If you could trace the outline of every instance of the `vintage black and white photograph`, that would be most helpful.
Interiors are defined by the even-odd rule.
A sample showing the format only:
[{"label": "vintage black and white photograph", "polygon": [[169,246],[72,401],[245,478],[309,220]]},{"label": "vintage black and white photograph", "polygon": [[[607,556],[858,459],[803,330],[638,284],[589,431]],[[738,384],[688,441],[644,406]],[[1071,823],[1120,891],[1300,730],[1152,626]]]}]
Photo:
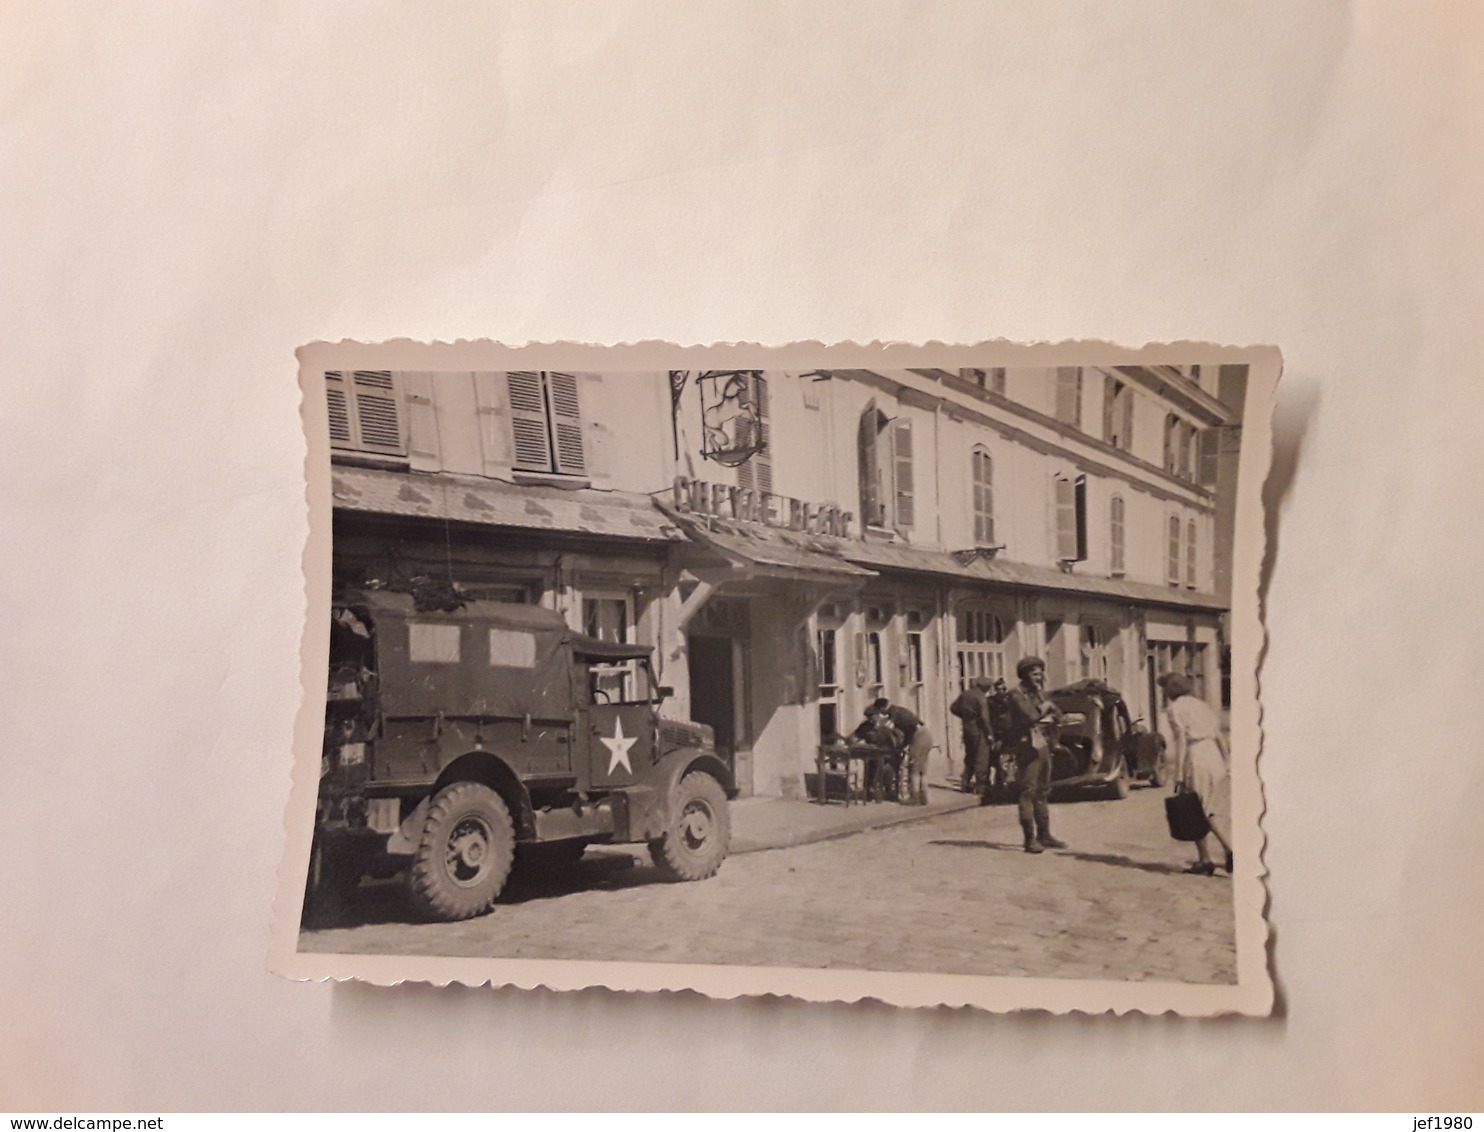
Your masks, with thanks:
[{"label": "vintage black and white photograph", "polygon": [[[655,350],[649,369],[621,351],[507,350],[490,360],[408,345],[314,347],[301,352],[311,462],[321,459],[329,560],[310,570],[305,712],[323,734],[298,784],[286,884],[297,887],[289,974],[711,988],[895,1001],[1265,1012],[1270,1001],[1263,930],[1255,687],[1259,499],[1277,351],[1188,346],[1132,351],[1097,346],[831,352]],[[1260,451],[1243,442],[1255,415]]]}]

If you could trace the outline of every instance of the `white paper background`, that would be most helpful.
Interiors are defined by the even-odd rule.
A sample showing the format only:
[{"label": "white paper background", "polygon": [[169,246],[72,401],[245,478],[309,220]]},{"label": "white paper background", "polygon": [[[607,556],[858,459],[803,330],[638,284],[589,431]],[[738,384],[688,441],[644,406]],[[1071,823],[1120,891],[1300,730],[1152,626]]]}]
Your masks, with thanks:
[{"label": "white paper background", "polygon": [[[1,667],[0,1109],[652,1107],[1390,1107],[1437,1110],[1484,1107],[1484,852],[1480,609],[1484,139],[1484,13],[1463,3],[523,3],[8,4],[0,15],[1,504]],[[294,347],[317,338],[527,340],[1174,339],[1280,344],[1288,360],[1277,420],[1279,529],[1267,606],[1272,643],[1264,673],[1272,910],[1284,1017],[1262,1022],[1060,1018],[619,995],[288,984],[264,969],[297,693],[304,516]]]}]

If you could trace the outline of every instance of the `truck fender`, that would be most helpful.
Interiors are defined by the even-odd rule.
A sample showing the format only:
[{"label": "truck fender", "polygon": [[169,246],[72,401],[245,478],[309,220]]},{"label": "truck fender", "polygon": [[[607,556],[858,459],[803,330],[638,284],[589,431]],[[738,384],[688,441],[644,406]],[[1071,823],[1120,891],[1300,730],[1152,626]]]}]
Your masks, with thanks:
[{"label": "truck fender", "polygon": [[641,841],[660,836],[668,829],[670,801],[679,782],[688,773],[699,771],[709,774],[720,783],[729,801],[738,794],[731,772],[724,762],[713,753],[693,748],[681,748],[667,753],[655,766],[651,779],[653,789],[630,792],[629,828],[631,840]]}]

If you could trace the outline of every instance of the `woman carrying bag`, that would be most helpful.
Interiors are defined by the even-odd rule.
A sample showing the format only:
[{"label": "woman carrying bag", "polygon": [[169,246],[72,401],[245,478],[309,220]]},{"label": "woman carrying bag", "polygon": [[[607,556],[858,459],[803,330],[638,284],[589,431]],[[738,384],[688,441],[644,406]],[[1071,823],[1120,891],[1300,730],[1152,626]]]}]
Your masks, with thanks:
[{"label": "woman carrying bag", "polygon": [[[1216,717],[1208,705],[1194,695],[1191,683],[1183,674],[1170,673],[1160,677],[1158,683],[1164,694],[1174,744],[1174,776],[1176,793],[1190,792],[1199,799],[1210,834],[1218,840],[1225,853],[1225,871],[1230,874],[1233,868],[1229,755]],[[1216,867],[1208,850],[1206,836],[1194,840],[1199,860],[1185,871],[1199,875],[1214,875]]]}]

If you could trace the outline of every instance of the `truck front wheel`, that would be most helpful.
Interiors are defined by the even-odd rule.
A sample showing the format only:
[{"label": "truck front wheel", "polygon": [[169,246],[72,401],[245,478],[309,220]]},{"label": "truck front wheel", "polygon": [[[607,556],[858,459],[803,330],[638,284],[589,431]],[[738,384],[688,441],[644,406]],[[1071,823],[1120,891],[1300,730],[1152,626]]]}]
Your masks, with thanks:
[{"label": "truck front wheel", "polygon": [[493,789],[475,782],[457,782],[437,793],[430,806],[420,842],[414,855],[410,875],[410,897],[419,911],[433,920],[459,920],[486,913],[503,888],[511,870],[514,856],[513,826],[507,805]]},{"label": "truck front wheel", "polygon": [[693,771],[682,778],[674,793],[668,825],[664,835],[649,842],[650,853],[659,872],[668,879],[688,881],[701,880],[714,875],[727,855],[730,836],[730,820],[726,794],[715,778],[705,772]]}]

